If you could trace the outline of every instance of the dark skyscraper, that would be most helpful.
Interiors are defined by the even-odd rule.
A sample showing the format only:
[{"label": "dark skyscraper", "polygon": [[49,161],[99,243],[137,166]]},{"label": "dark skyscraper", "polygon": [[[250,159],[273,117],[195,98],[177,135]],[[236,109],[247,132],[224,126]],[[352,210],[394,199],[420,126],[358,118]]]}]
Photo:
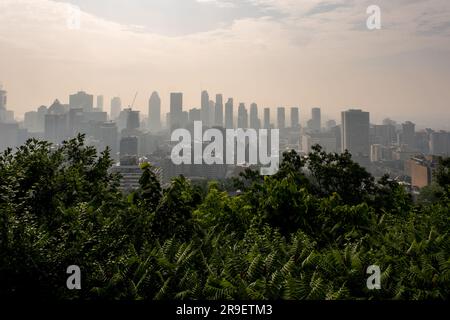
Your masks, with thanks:
[{"label": "dark skyscraper", "polygon": [[1,85],[0,88],[0,110],[4,110],[6,109],[7,101],[7,92],[4,90],[3,89]]},{"label": "dark skyscraper", "polygon": [[181,93],[171,93],[170,98],[170,124],[171,128],[177,128],[182,126],[183,113],[182,108],[183,110],[183,94]]},{"label": "dark skyscraper", "polygon": [[342,152],[348,150],[352,155],[354,159],[362,165],[367,165],[370,154],[370,143],[369,139],[370,123],[370,116],[369,112],[364,112],[361,110],[350,110],[342,112]]},{"label": "dark skyscraper", "polygon": [[312,118],[309,124],[310,129],[314,131],[319,132],[321,131],[321,109],[319,108],[313,108],[312,111]]},{"label": "dark skyscraper", "polygon": [[215,125],[218,126],[223,127],[224,124],[222,123],[224,122],[223,115],[224,110],[223,101],[223,96],[222,94],[218,94],[216,95],[215,110]]},{"label": "dark skyscraper", "polygon": [[209,126],[209,102],[209,95],[207,91],[202,91],[201,96],[201,119],[203,123],[204,126]]},{"label": "dark skyscraper", "polygon": [[264,129],[270,129],[271,127],[270,112],[270,108],[264,108]]},{"label": "dark skyscraper", "polygon": [[225,128],[228,129],[233,129],[234,127],[234,120],[233,109],[234,107],[233,98],[229,98],[226,104],[225,105]]},{"label": "dark skyscraper", "polygon": [[404,123],[403,122],[402,126],[401,143],[408,146],[411,149],[415,148],[415,124],[409,121],[408,121]]},{"label": "dark skyscraper", "polygon": [[161,100],[157,92],[153,92],[149,100],[148,111],[149,118],[148,121],[148,127],[151,132],[156,132],[160,130],[161,128]]},{"label": "dark skyscraper", "polygon": [[294,128],[299,128],[300,126],[299,108],[295,107],[294,107],[292,108],[291,109],[291,116],[290,114],[291,120],[291,127]]},{"label": "dark skyscraper", "polygon": [[82,91],[79,92],[75,94],[69,96],[69,105],[71,109],[74,108],[82,108],[84,112],[92,112],[93,110],[93,106],[94,96],[86,93]]},{"label": "dark skyscraper", "polygon": [[241,129],[247,129],[248,127],[248,113],[247,111],[244,103],[240,103],[238,109],[238,125],[237,127]]},{"label": "dark skyscraper", "polygon": [[283,107],[279,107],[277,110],[277,121],[278,129],[283,129],[287,126],[286,125],[285,108]]}]

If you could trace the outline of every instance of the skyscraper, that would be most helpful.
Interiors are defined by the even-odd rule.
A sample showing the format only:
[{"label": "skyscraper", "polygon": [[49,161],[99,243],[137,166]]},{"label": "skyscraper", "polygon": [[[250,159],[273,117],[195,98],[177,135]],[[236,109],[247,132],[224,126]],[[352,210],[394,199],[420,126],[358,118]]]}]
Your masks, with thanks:
[{"label": "skyscraper", "polygon": [[128,130],[132,130],[139,129],[140,125],[140,113],[139,111],[135,111],[131,109],[128,109],[127,114],[128,112],[127,116],[126,129]]},{"label": "skyscraper", "polygon": [[0,84],[0,110],[6,110],[7,100],[7,93],[4,89],[3,91],[3,88]]},{"label": "skyscraper", "polygon": [[215,123],[215,102],[212,100],[210,100],[209,103],[209,107],[208,122],[209,126],[213,126]]},{"label": "skyscraper", "polygon": [[6,103],[7,105],[7,93],[4,89],[3,91],[1,84],[0,87],[0,123],[2,122],[6,122],[7,116]]},{"label": "skyscraper", "polygon": [[156,91],[151,94],[151,96],[149,100],[148,113],[149,117],[148,122],[148,127],[151,132],[156,132],[160,130],[161,128],[161,100],[157,92]]},{"label": "skyscraper", "polygon": [[284,129],[286,125],[285,110],[285,108],[283,107],[279,107],[277,110],[277,119],[278,129]]},{"label": "skyscraper", "polygon": [[257,129],[261,128],[260,127],[260,122],[258,116],[258,108],[256,103],[252,103],[250,109],[250,128]]},{"label": "skyscraper", "polygon": [[264,108],[264,129],[269,129],[271,128],[270,115],[270,108]]},{"label": "skyscraper", "polygon": [[294,128],[299,128],[300,126],[299,112],[299,108],[298,107],[295,107],[291,108],[291,116],[290,114],[291,120],[291,127]]},{"label": "skyscraper", "polygon": [[121,97],[114,97],[111,101],[111,118],[112,120],[116,120],[119,116],[122,109]]},{"label": "skyscraper", "polygon": [[182,123],[183,117],[183,94],[181,93],[171,93],[170,98],[170,124],[171,128],[178,128],[182,126],[184,124]]},{"label": "skyscraper", "polygon": [[243,129],[247,129],[248,127],[248,113],[247,111],[244,103],[240,103],[238,109],[238,128]]},{"label": "skyscraper", "polygon": [[229,98],[226,104],[225,105],[225,128],[228,129],[233,129],[234,127],[234,121],[233,116],[234,118],[233,111],[234,106],[233,98]]},{"label": "skyscraper", "polygon": [[93,110],[93,106],[94,96],[87,93],[83,91],[79,91],[78,93],[70,95],[69,98],[69,105],[71,109],[74,108],[82,108],[84,112],[92,112]]},{"label": "skyscraper", "polygon": [[356,161],[362,165],[367,165],[370,155],[370,143],[369,139],[370,123],[370,116],[369,112],[364,112],[361,110],[354,110],[353,109],[342,112],[342,152],[348,150]]},{"label": "skyscraper", "polygon": [[321,130],[321,109],[319,108],[312,108],[312,118],[309,124],[310,129],[316,132],[320,132]]},{"label": "skyscraper", "polygon": [[209,95],[207,91],[202,91],[201,96],[201,118],[204,126],[209,126]]},{"label": "skyscraper", "polygon": [[406,122],[402,124],[402,128],[401,143],[408,146],[411,149],[415,148],[415,124],[409,121]]},{"label": "skyscraper", "polygon": [[223,127],[223,116],[224,118],[223,111],[224,111],[223,108],[224,108],[223,103],[223,96],[222,94],[218,94],[216,95],[215,110],[215,125],[218,126]]},{"label": "skyscraper", "polygon": [[99,111],[103,111],[104,105],[104,97],[103,95],[99,95],[98,97],[97,95],[97,102],[96,106],[98,110]]}]

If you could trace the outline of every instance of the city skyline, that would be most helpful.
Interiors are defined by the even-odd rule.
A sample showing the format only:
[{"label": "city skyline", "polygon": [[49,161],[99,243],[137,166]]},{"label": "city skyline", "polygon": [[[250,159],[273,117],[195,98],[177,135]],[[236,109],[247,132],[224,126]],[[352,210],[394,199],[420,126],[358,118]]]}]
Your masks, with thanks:
[{"label": "city skyline", "polygon": [[[105,105],[112,97],[120,96],[124,107],[132,103],[135,92],[139,92],[135,107],[146,114],[150,93],[157,90],[162,98],[162,112],[168,112],[170,92],[183,91],[186,108],[199,107],[198,92],[206,88],[212,97],[217,93],[233,96],[236,102],[257,103],[260,107],[297,106],[308,109],[317,106],[326,111],[330,118],[339,119],[341,111],[350,108],[363,108],[371,113],[371,118],[378,123],[387,115],[394,119],[408,119],[423,126],[448,130],[450,122],[448,108],[450,94],[446,87],[450,80],[450,65],[447,57],[450,53],[449,29],[450,3],[439,0],[420,2],[398,1],[378,1],[382,11],[382,30],[371,31],[366,28],[366,9],[370,1],[260,1],[154,1],[141,7],[135,1],[109,6],[103,1],[69,1],[81,7],[81,28],[73,31],[67,27],[67,1],[31,0],[5,1],[0,2],[0,60],[1,80],[9,94],[8,106],[19,116],[42,105],[50,105],[55,98],[65,101],[68,95],[81,90],[105,97]],[[14,21],[22,21],[19,28]]]}]

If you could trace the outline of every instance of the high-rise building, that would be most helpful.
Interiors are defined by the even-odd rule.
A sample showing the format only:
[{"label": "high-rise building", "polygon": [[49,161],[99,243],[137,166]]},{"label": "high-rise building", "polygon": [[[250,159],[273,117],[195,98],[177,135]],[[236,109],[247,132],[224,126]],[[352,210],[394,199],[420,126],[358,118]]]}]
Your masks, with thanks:
[{"label": "high-rise building", "polygon": [[4,89],[3,91],[3,88],[0,84],[0,109],[6,110],[7,100],[7,93]]},{"label": "high-rise building", "polygon": [[258,108],[256,103],[252,103],[250,107],[250,128],[257,129],[261,128],[260,127],[260,121],[258,117]]},{"label": "high-rise building", "polygon": [[224,117],[223,113],[224,113],[223,99],[223,95],[222,94],[218,94],[216,95],[215,110],[215,125],[218,126],[223,127],[224,123]]},{"label": "high-rise building", "polygon": [[183,125],[182,121],[183,115],[183,94],[181,93],[171,93],[170,96],[170,127],[173,128],[178,128],[182,126]]},{"label": "high-rise building", "polygon": [[411,149],[415,149],[415,124],[409,121],[408,121],[402,124],[401,144],[406,145]]},{"label": "high-rise building", "polygon": [[98,97],[97,95],[97,103],[96,108],[97,106],[98,111],[103,111],[104,105],[104,97],[103,95],[99,95]]},{"label": "high-rise building", "polygon": [[283,129],[287,126],[286,125],[285,108],[284,107],[281,107],[277,108],[277,123],[278,129]]},{"label": "high-rise building", "polygon": [[7,104],[7,93],[4,89],[3,91],[1,84],[0,86],[0,123],[4,122],[8,122],[7,119],[8,118],[6,106]]},{"label": "high-rise building", "polygon": [[103,148],[104,148],[108,147],[110,150],[110,154],[113,159],[117,160],[118,158],[118,128],[116,123],[112,122],[105,122],[101,124],[100,128],[100,132],[101,140],[103,144]]},{"label": "high-rise building", "polygon": [[201,119],[202,121],[204,126],[209,126],[209,112],[210,106],[209,101],[209,95],[207,91],[202,91],[201,96]]},{"label": "high-rise building", "polygon": [[356,110],[352,109],[347,111],[342,112],[342,151],[348,150],[352,155],[356,162],[358,162],[363,166],[367,165],[370,158],[370,142],[369,138],[370,124],[370,116],[369,112],[364,112],[361,110]]},{"label": "high-rise building", "polygon": [[234,127],[234,118],[233,111],[234,105],[233,98],[229,98],[226,104],[225,105],[225,128],[228,129],[233,129]]},{"label": "high-rise building", "polygon": [[310,121],[308,122],[308,126],[312,131],[319,132],[321,131],[321,109],[319,108],[312,108],[312,117]]},{"label": "high-rise building", "polygon": [[209,116],[208,122],[209,126],[213,126],[215,122],[215,102],[212,100],[210,100],[209,103],[209,112],[208,116]]},{"label": "high-rise building", "polygon": [[248,127],[248,113],[247,111],[244,103],[240,103],[238,109],[238,128],[241,129],[247,129]]},{"label": "high-rise building", "polygon": [[69,106],[71,109],[74,108],[82,108],[84,112],[92,112],[93,110],[93,106],[94,96],[87,93],[83,91],[79,91],[78,93],[70,95],[69,100]]},{"label": "high-rise building", "polygon": [[120,113],[122,110],[122,105],[121,98],[119,97],[114,97],[111,101],[111,110],[110,117],[111,115],[111,120],[115,120],[119,117]]},{"label": "high-rise building", "polygon": [[439,132],[432,132],[430,136],[430,154],[438,156],[449,156],[450,154],[450,132],[441,131]]},{"label": "high-rise building", "polygon": [[271,127],[270,112],[270,108],[264,108],[264,129],[270,129]]},{"label": "high-rise building", "polygon": [[149,118],[148,121],[148,129],[152,132],[156,132],[160,130],[161,128],[161,100],[157,92],[153,92],[149,100],[148,113]]},{"label": "high-rise building", "polygon": [[291,109],[291,127],[294,128],[299,128],[300,126],[300,122],[299,109],[298,107],[294,107],[292,108]]},{"label": "high-rise building", "polygon": [[139,111],[132,110],[131,108],[127,108],[129,109],[124,109],[121,113],[122,123],[118,126],[122,128],[123,128],[123,121],[125,121],[125,129],[130,130],[138,130],[141,124],[140,122]]}]

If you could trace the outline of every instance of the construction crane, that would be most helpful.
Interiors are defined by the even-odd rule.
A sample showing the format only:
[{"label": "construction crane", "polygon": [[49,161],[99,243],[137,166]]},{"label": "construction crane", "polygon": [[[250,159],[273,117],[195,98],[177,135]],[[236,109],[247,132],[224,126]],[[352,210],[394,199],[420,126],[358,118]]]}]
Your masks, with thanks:
[{"label": "construction crane", "polygon": [[137,91],[136,93],[133,100],[132,104],[131,104],[130,108],[131,110],[134,106],[138,93]]}]

